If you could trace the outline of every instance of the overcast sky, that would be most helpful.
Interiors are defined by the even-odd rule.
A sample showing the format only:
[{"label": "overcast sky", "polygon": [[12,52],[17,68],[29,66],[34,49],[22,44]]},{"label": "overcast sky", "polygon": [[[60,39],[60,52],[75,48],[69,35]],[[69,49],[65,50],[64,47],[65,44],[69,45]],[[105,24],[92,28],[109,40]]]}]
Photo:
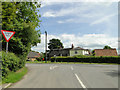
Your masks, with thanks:
[{"label": "overcast sky", "polygon": [[39,14],[41,14],[41,16],[40,20],[42,20],[40,29],[41,31],[41,43],[36,46],[38,47],[32,47],[32,51],[33,50],[41,52],[44,52],[45,48],[44,49],[45,45],[44,39],[45,37],[44,35],[45,29],[48,33],[48,43],[50,39],[55,38],[60,39],[63,44],[65,48],[70,48],[73,43],[75,48],[76,47],[78,46],[81,47],[88,49],[100,49],[107,45],[111,46],[113,48],[118,48],[118,3],[116,2],[71,2],[47,2],[43,1],[40,10]]}]

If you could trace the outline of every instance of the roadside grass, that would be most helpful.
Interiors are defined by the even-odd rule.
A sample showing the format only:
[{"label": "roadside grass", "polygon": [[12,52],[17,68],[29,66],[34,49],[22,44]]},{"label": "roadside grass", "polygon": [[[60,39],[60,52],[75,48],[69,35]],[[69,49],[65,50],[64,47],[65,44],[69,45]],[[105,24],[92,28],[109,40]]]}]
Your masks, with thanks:
[{"label": "roadside grass", "polygon": [[120,64],[112,63],[91,63],[79,62],[52,62],[50,63],[62,64],[96,64],[109,65],[120,65]]},{"label": "roadside grass", "polygon": [[23,77],[28,71],[27,67],[25,67],[21,69],[16,72],[9,72],[9,75],[5,78],[2,80],[2,84],[9,83],[14,83],[22,79]]},{"label": "roadside grass", "polygon": [[45,61],[40,62],[42,61],[26,61],[26,63],[45,63]]},{"label": "roadside grass", "polygon": [[26,63],[37,63],[35,64],[39,63],[44,64],[44,63],[53,64],[96,64],[109,65],[120,65],[120,64],[112,63],[91,63],[79,62],[56,62],[46,61],[48,62],[42,61],[43,62],[39,61],[26,61]]}]

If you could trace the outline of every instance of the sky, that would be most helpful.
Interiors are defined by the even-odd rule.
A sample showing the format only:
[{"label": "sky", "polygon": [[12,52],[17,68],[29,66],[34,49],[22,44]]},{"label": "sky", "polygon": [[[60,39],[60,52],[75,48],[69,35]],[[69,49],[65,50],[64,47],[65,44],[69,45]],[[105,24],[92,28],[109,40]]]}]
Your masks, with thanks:
[{"label": "sky", "polygon": [[54,38],[56,39],[60,39],[63,44],[65,48],[70,48],[73,43],[74,47],[81,47],[87,49],[92,49],[90,50],[97,49],[101,49],[106,45],[108,45],[112,47],[113,48],[117,48],[118,50],[118,3],[116,2],[76,2],[71,0],[70,2],[66,1],[67,2],[60,1],[62,2],[58,2],[54,0],[54,1],[51,2],[47,1],[42,1],[41,4],[41,8],[38,9],[41,10],[37,13],[42,15],[41,16],[40,20],[42,20],[41,24],[40,22],[41,38],[41,43],[38,44],[37,47],[32,47],[32,50],[40,52],[44,52],[45,50],[45,36],[44,32],[47,31],[48,35],[48,42],[49,44],[49,40]]}]

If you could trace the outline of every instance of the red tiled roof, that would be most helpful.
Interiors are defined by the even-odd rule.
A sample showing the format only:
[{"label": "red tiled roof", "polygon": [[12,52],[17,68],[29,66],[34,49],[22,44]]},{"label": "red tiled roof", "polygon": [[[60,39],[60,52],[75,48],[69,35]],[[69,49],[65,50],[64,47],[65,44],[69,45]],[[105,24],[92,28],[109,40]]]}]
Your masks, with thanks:
[{"label": "red tiled roof", "polygon": [[40,53],[34,52],[29,52],[28,56],[26,57],[30,58],[33,57],[31,58],[35,57],[34,58],[40,57]]},{"label": "red tiled roof", "polygon": [[117,56],[117,52],[116,49],[95,49],[95,56]]}]

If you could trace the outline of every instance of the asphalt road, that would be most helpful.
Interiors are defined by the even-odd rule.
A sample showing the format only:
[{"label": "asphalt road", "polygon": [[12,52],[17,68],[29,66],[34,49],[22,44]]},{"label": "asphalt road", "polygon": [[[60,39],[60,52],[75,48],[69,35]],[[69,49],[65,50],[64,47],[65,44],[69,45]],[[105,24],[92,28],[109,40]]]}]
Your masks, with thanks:
[{"label": "asphalt road", "polygon": [[118,65],[102,65],[84,64],[27,64],[26,66],[28,67],[29,71],[27,75],[20,81],[11,86],[10,88],[118,88]]}]

